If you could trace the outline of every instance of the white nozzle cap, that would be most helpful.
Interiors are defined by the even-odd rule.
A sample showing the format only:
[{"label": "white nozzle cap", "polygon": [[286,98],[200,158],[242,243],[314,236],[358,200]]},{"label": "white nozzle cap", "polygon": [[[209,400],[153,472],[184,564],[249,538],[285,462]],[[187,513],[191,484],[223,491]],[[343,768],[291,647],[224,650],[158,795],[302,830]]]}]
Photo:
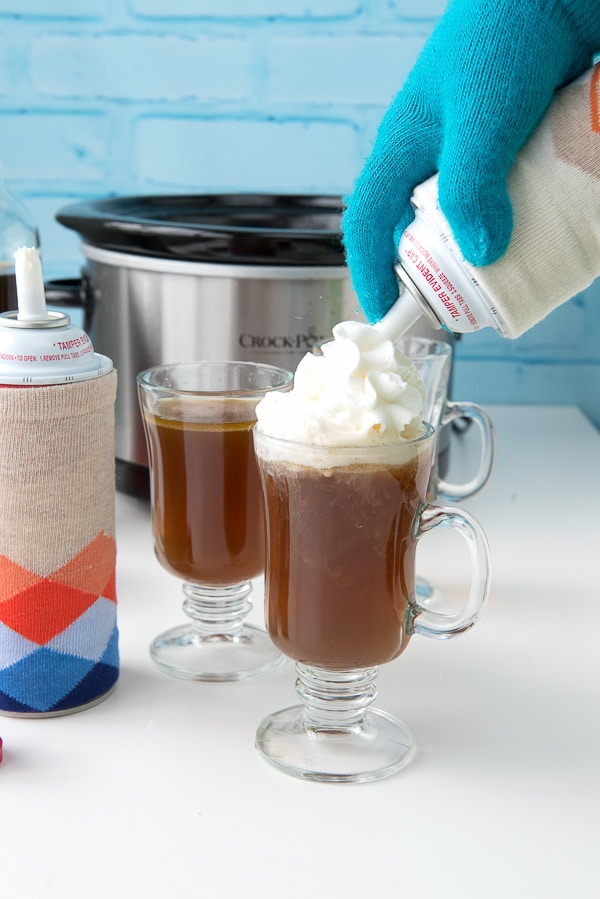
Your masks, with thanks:
[{"label": "white nozzle cap", "polygon": [[90,337],[80,328],[72,323],[70,317],[65,313],[53,310],[47,312],[41,262],[37,249],[24,247],[15,252],[18,311],[10,310],[0,314],[0,385],[53,385],[85,380],[104,375],[112,369],[112,362],[108,357],[95,353]]},{"label": "white nozzle cap", "polygon": [[21,321],[38,322],[47,321],[49,317],[46,308],[45,293],[41,262],[38,249],[29,247],[22,247],[15,252],[15,272],[17,289],[18,307],[17,319]]},{"label": "white nozzle cap", "polygon": [[404,335],[423,315],[423,308],[408,291],[404,291],[398,299],[382,319],[373,326],[386,338],[394,342]]}]

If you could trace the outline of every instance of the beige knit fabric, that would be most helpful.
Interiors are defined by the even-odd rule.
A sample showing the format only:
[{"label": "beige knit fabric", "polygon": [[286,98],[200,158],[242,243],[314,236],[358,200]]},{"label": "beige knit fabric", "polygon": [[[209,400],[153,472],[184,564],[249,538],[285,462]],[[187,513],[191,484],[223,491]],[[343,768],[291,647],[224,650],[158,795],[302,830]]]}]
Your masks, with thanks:
[{"label": "beige knit fabric", "polygon": [[82,550],[100,533],[114,538],[114,409],[117,377],[113,371],[96,379],[69,384],[37,387],[0,387],[0,553],[30,571],[45,576],[55,571]]},{"label": "beige knit fabric", "polygon": [[509,191],[513,205],[514,225],[513,236],[508,251],[497,263],[474,270],[477,280],[494,300],[512,338],[519,336],[545,317],[555,308],[590,285],[600,273],[600,119],[598,113],[600,97],[600,65],[558,93],[551,109],[519,156],[519,165],[514,165],[509,176]]},{"label": "beige knit fabric", "polygon": [[474,280],[479,284],[498,313],[505,326],[505,337],[516,338],[535,325],[557,307],[590,285],[600,274],[600,63],[579,79],[558,92],[549,111],[517,158],[509,173],[508,187],[513,209],[513,230],[510,245],[500,260],[488,266],[474,267],[465,261],[437,204],[437,179],[432,179],[432,196],[428,198],[428,213],[437,219],[439,229],[448,236],[448,243]]}]

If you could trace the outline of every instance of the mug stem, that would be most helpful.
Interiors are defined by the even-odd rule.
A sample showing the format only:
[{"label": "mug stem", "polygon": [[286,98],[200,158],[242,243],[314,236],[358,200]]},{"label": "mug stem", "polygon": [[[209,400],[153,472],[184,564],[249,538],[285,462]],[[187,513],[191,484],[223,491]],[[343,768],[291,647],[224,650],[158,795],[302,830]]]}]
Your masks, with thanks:
[{"label": "mug stem", "polygon": [[262,676],[277,668],[284,660],[264,630],[244,621],[252,606],[250,595],[253,587],[250,581],[219,587],[206,586],[186,581],[183,585],[184,598],[183,607],[189,621],[158,635],[151,643],[150,653],[156,665],[168,674],[185,679],[204,681],[234,681]]},{"label": "mug stem", "polygon": [[367,709],[377,695],[375,682],[379,668],[330,670],[309,666],[297,662],[296,669],[297,673],[296,692],[304,707],[304,716],[307,726],[316,730],[341,731],[352,730],[363,722]]},{"label": "mug stem", "polygon": [[252,582],[246,581],[238,584],[219,587],[202,585],[187,580],[183,584],[184,601],[183,610],[190,619],[193,631],[201,637],[226,634],[234,636],[241,631],[245,617],[253,607],[250,598],[252,590]]}]

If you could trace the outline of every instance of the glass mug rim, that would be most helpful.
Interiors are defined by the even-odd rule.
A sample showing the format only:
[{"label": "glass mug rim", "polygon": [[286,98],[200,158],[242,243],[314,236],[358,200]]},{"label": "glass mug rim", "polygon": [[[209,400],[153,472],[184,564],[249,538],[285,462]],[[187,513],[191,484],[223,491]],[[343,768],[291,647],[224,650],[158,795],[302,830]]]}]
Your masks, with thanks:
[{"label": "glass mug rim", "polygon": [[[187,395],[197,397],[217,398],[221,396],[247,398],[257,396],[292,385],[294,376],[292,372],[279,366],[266,363],[237,360],[198,360],[198,361],[163,363],[140,371],[135,378],[140,387],[160,392],[165,396],[182,396]],[[227,368],[236,369],[248,372],[260,372],[271,376],[271,382],[251,387],[230,387],[222,386],[212,389],[188,387],[179,387],[166,383],[161,383],[160,378],[171,372],[183,373],[196,371],[221,371]]]},{"label": "glass mug rim", "polygon": [[[273,436],[257,422],[253,428],[255,437],[261,438],[277,444],[283,447],[288,446],[305,448],[308,454],[313,457],[320,453],[333,455],[337,453],[343,454],[344,458],[340,460],[340,465],[347,464],[347,459],[353,455],[371,455],[378,451],[388,453],[392,450],[418,446],[434,439],[436,432],[434,426],[427,421],[423,421],[423,433],[414,438],[379,443],[366,446],[347,444],[317,444],[306,441],[295,440]],[[290,458],[283,455],[277,457],[277,461],[294,462]],[[337,467],[334,463],[328,467]]]}]

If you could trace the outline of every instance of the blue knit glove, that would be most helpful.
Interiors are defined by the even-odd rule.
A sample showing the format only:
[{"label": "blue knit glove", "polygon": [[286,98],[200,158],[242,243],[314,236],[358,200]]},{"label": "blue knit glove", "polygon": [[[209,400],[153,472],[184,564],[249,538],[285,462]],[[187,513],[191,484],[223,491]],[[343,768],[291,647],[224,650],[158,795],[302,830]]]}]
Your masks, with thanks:
[{"label": "blue knit glove", "polygon": [[355,290],[369,322],[379,321],[399,295],[393,267],[400,236],[413,217],[409,199],[415,186],[439,170],[439,202],[466,259],[476,266],[495,262],[506,250],[512,230],[512,211],[506,188],[507,175],[514,158],[544,115],[556,89],[583,73],[591,65],[594,52],[600,50],[600,0],[451,0],[400,92],[383,119],[373,149],[347,203],[342,223],[347,260]]}]

